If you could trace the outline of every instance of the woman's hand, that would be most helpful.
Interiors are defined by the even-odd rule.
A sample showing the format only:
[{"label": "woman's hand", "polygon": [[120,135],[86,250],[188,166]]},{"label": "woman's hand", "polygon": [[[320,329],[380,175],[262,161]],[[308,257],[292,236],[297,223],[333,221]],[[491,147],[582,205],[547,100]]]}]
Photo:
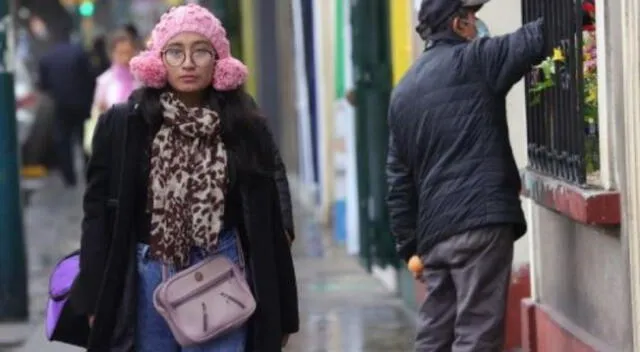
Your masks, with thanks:
[{"label": "woman's hand", "polygon": [[284,334],[282,338],[281,348],[282,347],[284,348],[288,343],[288,342],[290,335],[288,334]]},{"label": "woman's hand", "polygon": [[92,315],[88,317],[88,319],[89,327],[92,328],[94,323],[95,317],[96,316]]}]

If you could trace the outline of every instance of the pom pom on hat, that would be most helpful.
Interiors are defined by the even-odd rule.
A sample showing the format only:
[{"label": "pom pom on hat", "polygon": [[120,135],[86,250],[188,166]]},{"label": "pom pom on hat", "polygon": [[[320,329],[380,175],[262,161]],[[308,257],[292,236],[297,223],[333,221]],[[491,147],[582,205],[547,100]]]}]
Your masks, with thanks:
[{"label": "pom pom on hat", "polygon": [[248,73],[248,69],[242,62],[230,56],[216,61],[216,66],[214,70],[213,81],[213,87],[219,91],[227,91],[236,89],[245,83]]},{"label": "pom pom on hat", "polygon": [[163,62],[158,52],[154,51],[145,51],[134,57],[130,62],[130,69],[133,76],[145,86],[155,88],[161,88],[165,86],[167,82],[167,72]]}]

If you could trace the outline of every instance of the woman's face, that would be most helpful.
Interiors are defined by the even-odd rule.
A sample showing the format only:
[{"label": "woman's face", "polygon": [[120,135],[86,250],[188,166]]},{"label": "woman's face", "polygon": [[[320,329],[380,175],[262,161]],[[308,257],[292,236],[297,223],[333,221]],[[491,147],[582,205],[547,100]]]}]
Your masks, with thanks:
[{"label": "woman's face", "polygon": [[202,91],[211,85],[215,63],[215,52],[209,40],[200,34],[192,33],[181,33],[170,40],[164,48],[162,53],[163,61],[168,73],[168,83],[175,91],[185,93]]},{"label": "woman's face", "polygon": [[127,66],[132,58],[136,55],[136,48],[130,40],[121,40],[114,45],[111,55],[113,64]]}]

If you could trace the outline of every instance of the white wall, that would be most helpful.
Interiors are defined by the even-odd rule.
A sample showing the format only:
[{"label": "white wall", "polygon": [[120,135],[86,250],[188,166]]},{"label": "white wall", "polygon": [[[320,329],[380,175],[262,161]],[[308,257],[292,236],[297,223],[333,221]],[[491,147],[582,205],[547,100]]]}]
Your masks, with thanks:
[{"label": "white wall", "polygon": [[[525,167],[527,163],[527,147],[526,122],[524,82],[522,80],[513,87],[507,98],[507,113],[510,136],[511,143],[516,161],[519,168]],[[478,17],[482,19],[487,25],[492,35],[502,35],[513,31],[522,25],[521,16],[521,5],[520,1],[510,0],[492,0],[478,13]],[[531,219],[532,207],[531,201],[527,198],[522,198],[522,203],[529,226],[528,234],[517,242],[514,255],[514,268],[530,262],[530,256],[529,233],[533,232],[530,227],[534,224],[529,220]]]},{"label": "white wall", "polygon": [[320,176],[320,185],[321,201],[320,208],[322,224],[329,224],[331,216],[330,210],[333,200],[334,186],[333,137],[333,106],[334,100],[333,95],[335,78],[334,58],[335,18],[335,3],[331,1],[313,0],[314,53],[315,59],[318,141]]}]

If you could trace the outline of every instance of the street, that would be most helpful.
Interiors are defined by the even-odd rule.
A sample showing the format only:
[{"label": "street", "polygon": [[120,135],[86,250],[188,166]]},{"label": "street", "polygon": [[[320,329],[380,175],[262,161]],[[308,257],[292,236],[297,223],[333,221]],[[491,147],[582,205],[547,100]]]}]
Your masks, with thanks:
[{"label": "street", "polygon": [[[365,272],[354,257],[348,257],[342,249],[332,245],[329,233],[313,221],[315,215],[299,207],[296,216],[297,238],[293,247],[295,258],[301,304],[300,308],[301,320],[300,332],[292,337],[286,351],[313,352],[387,352],[411,350],[414,328],[411,316],[406,313],[400,300],[387,290],[374,278]],[[24,217],[29,261],[31,316],[34,329],[26,343],[11,352],[71,352],[80,350],[60,344],[46,342],[42,322],[47,294],[48,274],[57,259],[78,247],[80,232],[82,186],[77,189],[65,189],[58,177],[53,176],[46,179],[43,187],[34,194],[30,206],[25,210]],[[0,341],[3,333],[0,327]]]}]

